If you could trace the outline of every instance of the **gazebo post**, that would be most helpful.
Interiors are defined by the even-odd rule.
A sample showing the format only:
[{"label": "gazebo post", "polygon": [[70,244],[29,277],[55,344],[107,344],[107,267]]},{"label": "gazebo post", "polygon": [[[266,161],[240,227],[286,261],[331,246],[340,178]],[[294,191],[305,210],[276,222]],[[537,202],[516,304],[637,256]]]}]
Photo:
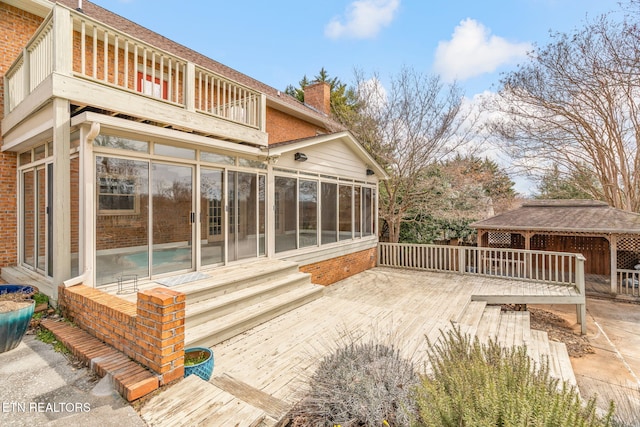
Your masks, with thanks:
[{"label": "gazebo post", "polygon": [[617,293],[617,247],[617,235],[611,233],[609,237],[610,253],[610,285],[612,295]]}]

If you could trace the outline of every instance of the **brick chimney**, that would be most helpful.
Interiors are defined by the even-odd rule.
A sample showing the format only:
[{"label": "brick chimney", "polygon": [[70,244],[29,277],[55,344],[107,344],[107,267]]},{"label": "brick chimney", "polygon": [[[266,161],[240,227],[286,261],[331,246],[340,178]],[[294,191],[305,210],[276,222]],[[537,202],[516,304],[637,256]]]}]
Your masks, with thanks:
[{"label": "brick chimney", "polygon": [[328,116],[330,113],[330,85],[326,82],[315,82],[308,85],[304,88],[304,99],[305,103],[320,112]]}]

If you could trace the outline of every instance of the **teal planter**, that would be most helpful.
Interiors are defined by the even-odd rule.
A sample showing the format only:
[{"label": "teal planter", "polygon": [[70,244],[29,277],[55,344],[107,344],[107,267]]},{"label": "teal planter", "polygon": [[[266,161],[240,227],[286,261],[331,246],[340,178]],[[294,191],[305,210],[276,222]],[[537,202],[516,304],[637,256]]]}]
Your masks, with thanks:
[{"label": "teal planter", "polygon": [[14,349],[21,341],[26,331],[34,311],[35,304],[35,300],[24,300],[28,305],[12,311],[4,312],[0,312],[0,353],[2,353]]},{"label": "teal planter", "polygon": [[185,349],[185,361],[192,357],[201,358],[207,358],[199,363],[187,366],[185,363],[184,370],[184,377],[194,374],[206,381],[209,381],[214,367],[214,359],[213,352],[210,348],[198,347],[194,347]]}]

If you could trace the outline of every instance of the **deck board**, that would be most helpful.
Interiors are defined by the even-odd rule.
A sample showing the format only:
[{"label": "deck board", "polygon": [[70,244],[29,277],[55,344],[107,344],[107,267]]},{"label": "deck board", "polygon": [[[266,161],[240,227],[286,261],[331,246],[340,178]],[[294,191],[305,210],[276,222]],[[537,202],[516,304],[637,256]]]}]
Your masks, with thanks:
[{"label": "deck board", "polygon": [[[488,305],[484,302],[474,302],[474,306],[484,307],[485,311],[472,311],[470,302],[475,294],[524,297],[531,296],[556,297],[569,295],[563,287],[534,284],[512,279],[380,268],[376,268],[351,277],[327,288],[322,297],[214,346],[215,363],[214,378],[231,378],[243,385],[237,393],[241,395],[248,390],[259,396],[263,393],[270,396],[280,405],[292,405],[303,397],[307,384],[323,357],[353,340],[382,342],[397,346],[404,357],[411,358],[421,370],[428,357],[428,340],[434,343],[457,322],[466,319],[480,340],[485,341],[490,337],[496,338],[507,345],[526,344],[531,347],[530,354],[551,353],[548,343],[540,343],[543,349],[538,347],[537,336],[527,331],[529,317],[520,312],[501,312],[500,307]],[[232,416],[230,410],[236,401],[223,393],[218,422],[246,425],[270,414],[248,406]],[[201,404],[191,416],[195,416],[212,407]],[[160,421],[157,425],[169,425]],[[560,365],[553,370],[560,371]]]}]

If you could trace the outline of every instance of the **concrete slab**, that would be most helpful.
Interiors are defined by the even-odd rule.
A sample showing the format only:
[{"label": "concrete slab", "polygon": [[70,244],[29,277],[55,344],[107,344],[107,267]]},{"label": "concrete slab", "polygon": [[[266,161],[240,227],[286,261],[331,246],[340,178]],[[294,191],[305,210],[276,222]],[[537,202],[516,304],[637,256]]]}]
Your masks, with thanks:
[{"label": "concrete slab", "polygon": [[[587,298],[587,337],[596,353],[573,359],[571,361],[581,395],[586,399],[596,395],[599,408],[606,409],[609,401],[613,400],[618,408],[616,413],[630,425],[640,424],[640,304],[592,298]],[[570,323],[575,320],[575,313],[566,306],[549,305],[535,307],[547,309],[566,319]]]},{"label": "concrete slab", "polygon": [[77,425],[103,427],[114,426],[147,426],[135,410],[112,388],[107,392],[93,392],[99,380],[87,368],[75,366],[63,355],[54,351],[51,345],[40,342],[32,335],[26,335],[19,346],[10,351],[0,354],[0,425],[23,426],[62,426]]}]

